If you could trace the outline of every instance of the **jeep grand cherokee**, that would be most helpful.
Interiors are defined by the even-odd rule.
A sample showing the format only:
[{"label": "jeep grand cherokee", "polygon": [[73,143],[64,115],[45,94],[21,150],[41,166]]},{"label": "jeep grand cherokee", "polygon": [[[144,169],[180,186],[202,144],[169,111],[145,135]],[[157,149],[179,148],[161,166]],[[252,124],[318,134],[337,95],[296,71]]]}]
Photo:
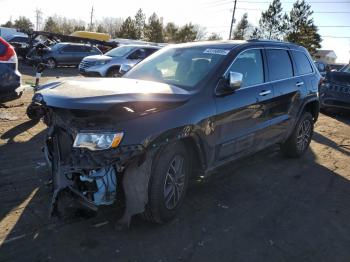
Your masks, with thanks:
[{"label": "jeep grand cherokee", "polygon": [[96,209],[101,205],[109,205],[116,201],[118,190],[124,190],[126,211],[119,222],[127,225],[134,214],[142,213],[144,218],[161,224],[173,218],[182,206],[190,177],[196,176],[207,177],[218,167],[228,162],[256,152],[273,144],[280,144],[283,154],[289,157],[301,157],[308,148],[319,112],[318,85],[321,78],[305,48],[289,43],[252,40],[191,43],[168,46],[144,60],[119,79],[96,79],[92,78],[58,81],[43,86],[33,99],[43,105],[45,113],[44,119],[49,127],[45,151],[47,159],[51,162],[54,184],[52,212],[57,212],[57,203],[62,192],[69,192],[90,208]]}]

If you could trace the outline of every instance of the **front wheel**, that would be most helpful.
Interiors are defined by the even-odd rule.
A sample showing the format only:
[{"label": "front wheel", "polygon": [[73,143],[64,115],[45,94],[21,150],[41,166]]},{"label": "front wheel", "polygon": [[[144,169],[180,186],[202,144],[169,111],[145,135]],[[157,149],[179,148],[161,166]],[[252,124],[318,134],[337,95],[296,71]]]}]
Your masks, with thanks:
[{"label": "front wheel", "polygon": [[305,153],[308,148],[312,138],[314,126],[313,116],[308,112],[304,112],[294,128],[293,132],[286,142],[281,145],[281,149],[283,154],[288,157],[297,158],[301,157]]},{"label": "front wheel", "polygon": [[116,67],[109,69],[107,73],[107,77],[112,77],[114,78],[121,77],[121,75],[119,71],[119,67]]},{"label": "front wheel", "polygon": [[155,223],[164,223],[174,218],[183,203],[188,184],[190,170],[190,162],[186,147],[180,142],[178,142],[173,144],[169,145],[162,149],[154,163],[148,189],[149,195],[149,200],[144,213],[143,217],[148,220]]}]

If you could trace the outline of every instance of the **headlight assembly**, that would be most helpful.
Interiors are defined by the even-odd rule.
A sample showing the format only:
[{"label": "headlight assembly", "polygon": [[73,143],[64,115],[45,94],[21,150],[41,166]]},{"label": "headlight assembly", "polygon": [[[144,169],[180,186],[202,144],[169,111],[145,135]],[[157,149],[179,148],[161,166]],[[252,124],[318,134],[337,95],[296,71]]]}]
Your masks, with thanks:
[{"label": "headlight assembly", "polygon": [[99,61],[98,61],[94,64],[97,65],[104,65],[110,62],[112,60],[101,60]]},{"label": "headlight assembly", "polygon": [[82,133],[78,133],[76,137],[74,142],[73,147],[78,148],[86,148],[93,151],[111,149],[109,148],[114,148],[118,147],[123,137],[124,133],[122,132],[115,133],[111,132],[91,133],[93,132],[80,132]]}]

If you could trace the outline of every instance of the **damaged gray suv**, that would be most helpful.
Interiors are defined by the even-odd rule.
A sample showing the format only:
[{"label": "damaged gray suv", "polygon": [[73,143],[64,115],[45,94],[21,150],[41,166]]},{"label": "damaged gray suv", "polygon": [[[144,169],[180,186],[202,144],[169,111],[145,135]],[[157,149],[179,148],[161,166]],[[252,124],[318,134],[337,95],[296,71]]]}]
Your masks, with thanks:
[{"label": "damaged gray suv", "polygon": [[291,157],[301,157],[308,148],[319,112],[318,85],[321,78],[305,48],[289,43],[251,40],[243,42],[238,41],[190,43],[165,47],[141,62],[119,79],[103,79],[91,78],[56,81],[42,86],[32,99],[35,103],[40,104],[45,123],[49,126],[45,149],[45,154],[52,168],[54,191],[52,203],[52,213],[57,212],[57,205],[64,191],[95,211],[100,205],[112,205],[121,195],[125,204],[125,212],[119,222],[123,225],[128,225],[133,214],[142,214],[144,218],[157,223],[163,223],[173,218],[182,205],[190,179],[214,174],[215,169],[231,161],[256,152],[274,144],[279,144],[284,155]]}]

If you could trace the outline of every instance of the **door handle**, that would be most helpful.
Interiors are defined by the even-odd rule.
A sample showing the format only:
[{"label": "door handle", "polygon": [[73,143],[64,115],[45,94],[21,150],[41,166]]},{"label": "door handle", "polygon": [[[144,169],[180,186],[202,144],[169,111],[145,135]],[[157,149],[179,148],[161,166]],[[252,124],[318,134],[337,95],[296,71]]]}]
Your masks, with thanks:
[{"label": "door handle", "polygon": [[271,93],[271,90],[264,90],[258,94],[261,96],[265,96]]},{"label": "door handle", "polygon": [[302,86],[304,83],[305,82],[300,81],[302,82],[297,82],[296,85],[298,87]]}]

